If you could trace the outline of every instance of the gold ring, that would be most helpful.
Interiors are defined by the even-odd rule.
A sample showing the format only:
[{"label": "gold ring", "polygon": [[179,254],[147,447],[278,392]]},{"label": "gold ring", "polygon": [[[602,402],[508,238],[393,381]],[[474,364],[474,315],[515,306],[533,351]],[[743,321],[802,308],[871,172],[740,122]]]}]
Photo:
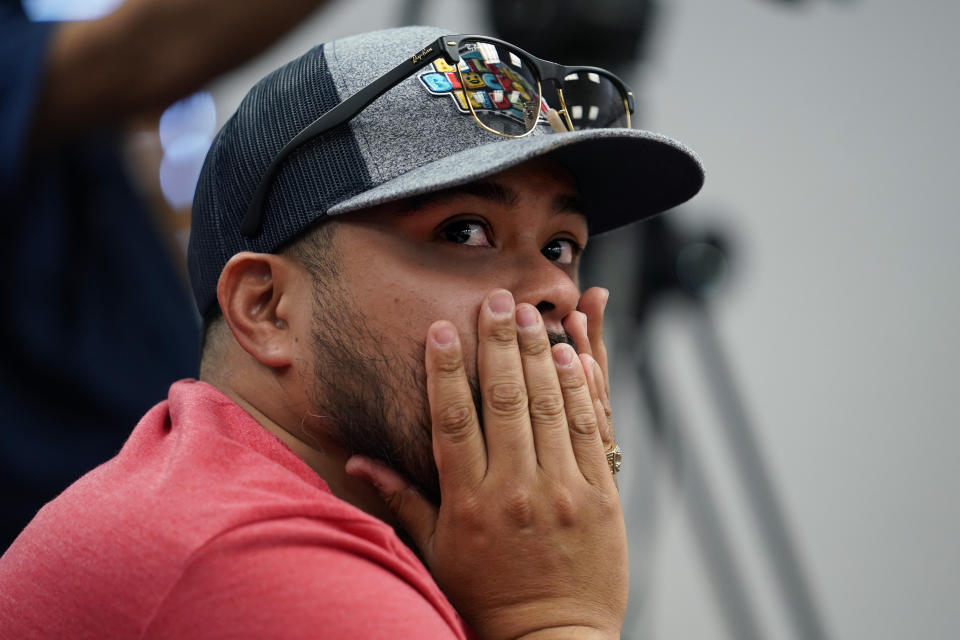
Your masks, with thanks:
[{"label": "gold ring", "polygon": [[622,451],[619,445],[615,441],[605,452],[607,462],[609,466],[611,473],[614,474],[618,473],[621,469],[622,465]]}]

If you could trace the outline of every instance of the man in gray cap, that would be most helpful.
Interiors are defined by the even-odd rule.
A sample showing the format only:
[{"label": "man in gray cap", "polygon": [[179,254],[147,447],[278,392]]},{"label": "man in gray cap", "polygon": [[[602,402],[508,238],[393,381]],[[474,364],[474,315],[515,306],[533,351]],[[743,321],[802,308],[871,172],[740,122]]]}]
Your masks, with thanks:
[{"label": "man in gray cap", "polygon": [[41,511],[0,561],[0,625],[16,637],[355,637],[617,638],[627,598],[626,540],[614,474],[621,464],[609,417],[607,359],[602,339],[603,289],[578,290],[576,267],[589,236],[658,213],[695,195],[704,177],[697,157],[672,139],[629,128],[634,99],[622,81],[601,68],[558,66],[491,37],[450,35],[434,28],[403,28],[323,44],[267,76],[253,88],[213,142],[196,193],[189,262],[195,298],[206,322],[200,381],[181,381],[143,418],[118,456],[83,478]]}]

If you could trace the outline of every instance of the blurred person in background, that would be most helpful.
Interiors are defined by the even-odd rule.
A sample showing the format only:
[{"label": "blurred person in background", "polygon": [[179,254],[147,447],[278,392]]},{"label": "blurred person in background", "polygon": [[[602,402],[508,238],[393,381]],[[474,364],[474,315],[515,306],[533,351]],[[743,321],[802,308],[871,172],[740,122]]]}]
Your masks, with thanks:
[{"label": "blurred person in background", "polygon": [[8,245],[0,258],[2,309],[0,324],[0,481],[5,490],[0,519],[0,549],[5,549],[38,509],[79,476],[116,453],[136,420],[150,407],[164,398],[172,381],[197,374],[198,319],[170,245],[142,193],[133,185],[121,154],[124,125],[134,118],[158,114],[163,108],[264,49],[323,2],[319,0],[239,3],[228,0],[129,0],[112,13],[97,20],[56,23],[28,21],[19,0],[0,0],[0,215]]}]

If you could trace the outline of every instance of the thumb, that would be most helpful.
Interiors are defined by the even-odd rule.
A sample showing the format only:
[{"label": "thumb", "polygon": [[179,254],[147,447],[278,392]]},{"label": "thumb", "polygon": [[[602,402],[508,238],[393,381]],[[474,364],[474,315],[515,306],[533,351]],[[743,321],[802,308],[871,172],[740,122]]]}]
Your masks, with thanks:
[{"label": "thumb", "polygon": [[363,456],[355,455],[348,460],[344,469],[349,475],[363,479],[371,483],[378,492],[387,506],[407,532],[425,557],[429,557],[438,514],[437,508],[424,498],[415,487],[399,474],[381,463]]}]

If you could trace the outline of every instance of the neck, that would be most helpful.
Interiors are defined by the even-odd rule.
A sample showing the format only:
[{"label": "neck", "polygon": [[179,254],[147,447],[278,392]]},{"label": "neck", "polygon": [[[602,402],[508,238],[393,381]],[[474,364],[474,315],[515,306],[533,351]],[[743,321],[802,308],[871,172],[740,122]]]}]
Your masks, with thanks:
[{"label": "neck", "polygon": [[307,410],[297,412],[287,405],[274,405],[269,402],[262,402],[253,394],[245,393],[222,380],[202,375],[200,379],[218,388],[252,416],[261,426],[278,437],[299,457],[322,478],[334,495],[371,515],[392,525],[396,524],[388,509],[374,488],[367,482],[346,473],[345,465],[351,454],[331,440],[323,430],[307,431],[304,426],[303,416]]}]

